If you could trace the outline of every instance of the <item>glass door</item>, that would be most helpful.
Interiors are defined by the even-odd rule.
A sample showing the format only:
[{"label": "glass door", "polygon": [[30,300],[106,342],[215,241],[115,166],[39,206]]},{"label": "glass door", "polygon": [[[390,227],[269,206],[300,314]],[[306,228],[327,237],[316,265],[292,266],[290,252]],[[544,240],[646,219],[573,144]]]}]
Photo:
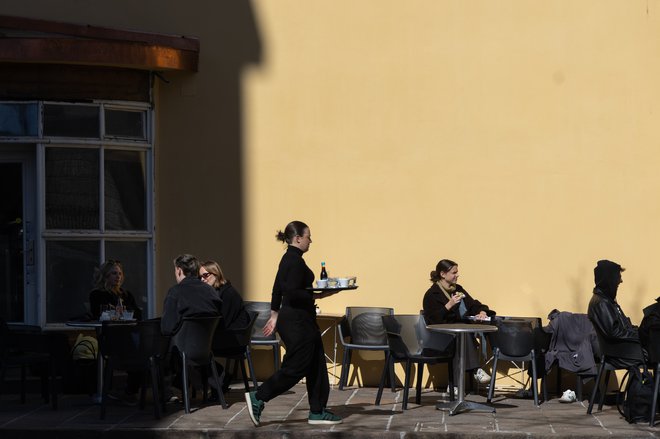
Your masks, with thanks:
[{"label": "glass door", "polygon": [[33,322],[37,315],[28,317],[26,303],[34,299],[35,273],[35,207],[36,203],[35,176],[35,145],[23,145],[15,146],[3,145],[0,149],[0,207],[0,317],[8,322]]}]

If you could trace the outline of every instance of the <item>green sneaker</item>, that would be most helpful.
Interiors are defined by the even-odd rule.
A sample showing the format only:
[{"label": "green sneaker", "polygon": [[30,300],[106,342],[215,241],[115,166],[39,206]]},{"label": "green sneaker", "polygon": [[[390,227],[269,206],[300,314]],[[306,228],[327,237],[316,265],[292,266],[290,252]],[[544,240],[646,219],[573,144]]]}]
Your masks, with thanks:
[{"label": "green sneaker", "polygon": [[315,425],[330,425],[339,424],[343,422],[341,417],[337,416],[330,412],[324,409],[321,413],[316,413],[310,412],[308,419],[308,424]]},{"label": "green sneaker", "polygon": [[265,404],[264,402],[256,398],[256,391],[255,391],[245,393],[245,398],[247,406],[247,409],[251,419],[255,426],[258,426],[260,422],[260,416],[264,408]]}]

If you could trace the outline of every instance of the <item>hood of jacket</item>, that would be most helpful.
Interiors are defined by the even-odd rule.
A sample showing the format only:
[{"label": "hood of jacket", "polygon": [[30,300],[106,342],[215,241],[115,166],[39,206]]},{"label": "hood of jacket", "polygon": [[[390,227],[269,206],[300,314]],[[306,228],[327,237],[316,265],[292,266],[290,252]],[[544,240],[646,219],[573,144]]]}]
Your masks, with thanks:
[{"label": "hood of jacket", "polygon": [[618,287],[621,281],[621,273],[622,269],[620,265],[614,262],[607,260],[600,260],[594,269],[595,289],[595,293],[599,293],[609,298],[614,301],[616,298]]}]

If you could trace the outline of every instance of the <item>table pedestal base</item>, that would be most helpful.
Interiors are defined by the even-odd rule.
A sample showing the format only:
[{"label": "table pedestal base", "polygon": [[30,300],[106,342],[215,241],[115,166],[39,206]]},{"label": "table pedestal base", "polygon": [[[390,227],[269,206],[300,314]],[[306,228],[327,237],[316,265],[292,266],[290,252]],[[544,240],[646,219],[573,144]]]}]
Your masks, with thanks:
[{"label": "table pedestal base", "polygon": [[439,410],[449,411],[449,415],[452,416],[460,413],[464,411],[471,411],[475,410],[484,411],[495,413],[496,411],[494,407],[485,404],[469,401],[457,401],[445,403],[440,403],[436,404],[436,409]]}]

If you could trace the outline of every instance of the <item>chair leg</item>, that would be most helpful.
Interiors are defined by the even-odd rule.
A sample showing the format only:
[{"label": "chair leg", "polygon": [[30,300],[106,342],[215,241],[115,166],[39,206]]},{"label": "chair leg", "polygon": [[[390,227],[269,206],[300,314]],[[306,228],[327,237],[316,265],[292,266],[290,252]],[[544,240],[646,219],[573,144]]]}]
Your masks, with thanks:
[{"label": "chair leg", "polygon": [[279,344],[274,346],[273,350],[275,371],[279,370],[280,368],[281,362],[280,364],[281,358],[281,351],[280,346]]},{"label": "chair leg", "polygon": [[[396,376],[394,370],[394,361],[389,362],[389,376],[391,391],[394,392],[396,391]],[[388,353],[389,355],[389,350]]]},{"label": "chair leg", "polygon": [[154,407],[154,415],[156,419],[161,419],[160,404],[161,404],[159,390],[159,379],[158,366],[157,362],[154,357],[150,357],[149,361],[151,381],[152,395]]},{"label": "chair leg", "polygon": [[495,347],[493,354],[493,364],[492,371],[491,380],[488,392],[487,403],[491,403],[493,397],[495,381],[496,377],[497,369],[497,364],[499,356],[499,348]]},{"label": "chair leg", "polygon": [[423,372],[424,364],[422,363],[418,363],[417,366],[417,373],[416,392],[416,396],[415,403],[418,405],[422,404],[421,403],[422,381],[423,376]]},{"label": "chair leg", "polygon": [[103,384],[101,398],[100,419],[104,421],[106,413],[107,397],[110,386],[112,374],[112,359],[111,357],[106,361],[105,368],[103,374]]},{"label": "chair leg", "polygon": [[240,363],[241,374],[242,373],[245,390],[247,392],[251,391],[250,390],[250,386],[244,359],[238,360],[239,364]]},{"label": "chair leg", "polygon": [[386,357],[382,372],[378,390],[376,398],[375,405],[380,405],[380,403],[387,374],[390,368],[389,363],[393,360],[390,356],[389,352],[386,352]]},{"label": "chair leg", "polygon": [[189,397],[188,378],[187,361],[186,357],[185,352],[181,352],[182,368],[182,381],[183,381],[182,385],[184,404],[184,411],[187,415],[190,413],[190,402]]},{"label": "chair leg", "polygon": [[[211,354],[209,363],[211,368],[213,378],[215,381],[217,388],[219,389],[218,394],[219,400],[224,410],[228,407],[228,406],[225,400],[224,395],[222,391],[222,382],[218,374],[214,359],[213,354]],[[222,378],[225,372],[223,369]]]},{"label": "chair leg", "polygon": [[601,362],[593,389],[589,401],[588,409],[587,410],[587,414],[591,414],[595,400],[596,395],[599,388],[602,375],[605,365],[604,359],[601,357]]},{"label": "chair leg", "polygon": [[603,391],[601,394],[600,400],[599,402],[598,411],[602,411],[602,408],[604,404],[605,396],[607,392],[611,371],[607,370],[605,374],[604,385]]},{"label": "chair leg", "polygon": [[340,379],[339,384],[339,390],[344,390],[344,385],[345,387],[348,377],[348,371],[350,363],[351,357],[351,349],[345,346],[342,362]]},{"label": "chair leg", "polygon": [[248,345],[246,348],[246,357],[248,365],[250,376],[252,380],[253,385],[253,389],[256,390],[258,386],[256,375],[254,371],[253,363],[251,355],[251,350]]},{"label": "chair leg", "polygon": [[657,405],[658,393],[660,386],[660,379],[659,381],[660,373],[660,362],[656,366],[654,373],[654,390],[652,402],[651,409],[649,417],[650,421],[649,422],[649,426],[653,427],[655,422],[655,417]]},{"label": "chair leg", "polygon": [[407,409],[407,406],[409,394],[409,390],[410,378],[412,362],[408,359],[406,360],[405,371],[404,383],[403,396],[402,409],[405,410]]},{"label": "chair leg", "polygon": [[582,394],[583,380],[583,376],[579,374],[576,374],[576,395],[577,401],[581,402],[582,400]]},{"label": "chair leg", "polygon": [[533,389],[533,393],[535,406],[539,406],[538,390],[537,373],[535,353],[533,349],[531,351],[532,379],[532,383],[531,384]]}]

